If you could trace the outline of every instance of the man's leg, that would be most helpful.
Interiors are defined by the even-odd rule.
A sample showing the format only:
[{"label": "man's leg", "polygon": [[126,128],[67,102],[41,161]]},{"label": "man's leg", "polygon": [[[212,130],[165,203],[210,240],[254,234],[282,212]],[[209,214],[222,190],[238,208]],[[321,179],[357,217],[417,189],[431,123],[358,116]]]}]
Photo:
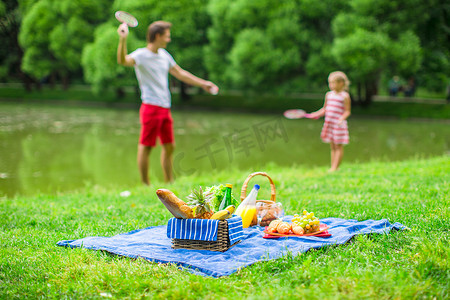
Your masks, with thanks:
[{"label": "man's leg", "polygon": [[173,182],[173,174],[172,170],[173,166],[173,160],[174,144],[170,143],[167,143],[162,145],[161,160],[161,164],[164,176],[165,183],[166,182]]},{"label": "man's leg", "polygon": [[137,161],[140,174],[142,182],[147,185],[150,185],[149,174],[149,158],[152,147],[139,144],[138,147]]}]

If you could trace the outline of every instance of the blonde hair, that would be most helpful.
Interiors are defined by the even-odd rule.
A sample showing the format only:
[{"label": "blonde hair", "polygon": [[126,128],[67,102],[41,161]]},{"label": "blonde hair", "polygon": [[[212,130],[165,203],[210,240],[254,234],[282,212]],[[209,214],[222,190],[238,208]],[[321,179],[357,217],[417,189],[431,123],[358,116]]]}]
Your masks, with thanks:
[{"label": "blonde hair", "polygon": [[338,80],[342,80],[344,83],[344,88],[347,92],[349,89],[350,82],[346,74],[340,71],[336,71],[329,74],[328,79],[329,81]]}]

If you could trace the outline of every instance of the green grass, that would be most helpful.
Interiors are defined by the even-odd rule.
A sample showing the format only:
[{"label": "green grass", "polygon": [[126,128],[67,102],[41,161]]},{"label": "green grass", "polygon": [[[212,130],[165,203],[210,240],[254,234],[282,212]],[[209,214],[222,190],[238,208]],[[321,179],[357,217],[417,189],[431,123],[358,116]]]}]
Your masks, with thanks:
[{"label": "green grass", "polygon": [[[214,299],[327,299],[334,298],[357,299],[388,299],[413,298],[448,299],[450,287],[450,237],[449,233],[450,201],[450,157],[444,156],[424,160],[420,159],[390,163],[344,164],[339,172],[329,175],[324,168],[307,169],[302,167],[282,168],[269,163],[264,170],[274,179],[277,190],[277,200],[283,204],[288,215],[304,210],[313,211],[319,218],[334,217],[363,220],[384,218],[407,225],[412,230],[380,235],[360,236],[347,244],[308,252],[295,257],[289,255],[277,260],[257,263],[230,276],[217,279],[198,276],[179,270],[173,265],[164,265],[110,255],[99,251],[58,247],[54,244],[60,240],[82,238],[88,236],[111,236],[144,227],[165,224],[170,215],[154,194],[156,188],[167,187],[181,197],[185,197],[193,187],[228,182],[234,184],[233,196],[238,197],[240,187],[250,171],[229,170],[206,176],[179,177],[174,184],[168,186],[157,182],[151,189],[140,186],[130,188],[132,195],[127,198],[119,197],[120,190],[90,185],[77,192],[53,195],[0,199],[0,299],[48,298],[99,298]],[[269,198],[269,186],[266,178],[256,177],[250,182],[262,184],[260,198]]]}]

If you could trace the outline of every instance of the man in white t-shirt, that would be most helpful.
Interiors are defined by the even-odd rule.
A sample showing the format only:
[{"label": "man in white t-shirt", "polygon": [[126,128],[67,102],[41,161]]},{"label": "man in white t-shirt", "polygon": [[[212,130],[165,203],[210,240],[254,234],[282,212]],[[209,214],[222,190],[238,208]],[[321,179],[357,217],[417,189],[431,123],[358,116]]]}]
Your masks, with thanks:
[{"label": "man in white t-shirt", "polygon": [[214,83],[202,79],[181,68],[165,49],[170,40],[170,34],[171,22],[157,21],[149,25],[147,36],[147,46],[136,50],[128,55],[126,41],[128,34],[128,28],[126,24],[121,24],[118,29],[119,41],[117,56],[118,64],[126,66],[134,66],[141,91],[142,104],[140,110],[141,131],[138,149],[137,161],[141,177],[143,183],[149,185],[149,156],[152,148],[156,146],[156,139],[159,138],[163,147],[161,155],[161,161],[165,182],[173,182],[172,165],[174,146],[173,122],[170,111],[171,101],[168,77],[169,73],[178,79],[190,85],[202,87],[206,91],[214,94],[218,93],[218,88]]}]

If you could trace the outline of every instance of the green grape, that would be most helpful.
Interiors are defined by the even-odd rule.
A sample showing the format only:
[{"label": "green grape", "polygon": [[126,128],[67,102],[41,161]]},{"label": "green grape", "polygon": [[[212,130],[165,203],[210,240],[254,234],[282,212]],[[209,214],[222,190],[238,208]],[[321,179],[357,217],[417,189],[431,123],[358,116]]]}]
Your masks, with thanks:
[{"label": "green grape", "polygon": [[307,215],[308,212],[305,210],[303,210],[303,215]]}]

